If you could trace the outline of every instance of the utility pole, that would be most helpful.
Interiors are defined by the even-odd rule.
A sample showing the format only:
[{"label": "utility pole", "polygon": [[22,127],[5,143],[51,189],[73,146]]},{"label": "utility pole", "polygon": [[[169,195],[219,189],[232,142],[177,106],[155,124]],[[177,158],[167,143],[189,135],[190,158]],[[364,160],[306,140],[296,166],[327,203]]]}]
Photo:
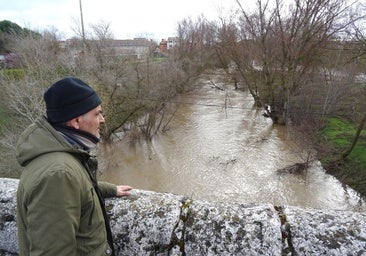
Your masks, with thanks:
[{"label": "utility pole", "polygon": [[81,0],[79,0],[80,11],[81,23],[82,35],[82,39],[84,51],[85,51],[86,46],[85,41],[85,37],[84,24],[83,17],[82,4]]}]

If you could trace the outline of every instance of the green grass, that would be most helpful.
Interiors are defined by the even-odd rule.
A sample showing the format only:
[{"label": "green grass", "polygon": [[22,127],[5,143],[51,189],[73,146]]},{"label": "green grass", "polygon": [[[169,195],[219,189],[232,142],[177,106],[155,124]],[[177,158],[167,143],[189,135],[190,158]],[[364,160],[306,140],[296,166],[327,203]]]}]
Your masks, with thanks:
[{"label": "green grass", "polygon": [[8,123],[9,119],[9,115],[7,110],[5,106],[4,106],[2,102],[0,104],[0,128]]},{"label": "green grass", "polygon": [[0,71],[1,73],[1,75],[17,80],[20,80],[24,78],[25,72],[23,69],[18,68],[14,68],[12,69],[4,69]]},{"label": "green grass", "polygon": [[[6,125],[11,123],[13,117],[10,113],[9,109],[7,105],[8,104],[8,100],[3,88],[3,90],[0,93],[0,132],[2,127]],[[9,80],[22,81],[20,80],[24,79],[25,73],[24,69],[18,68],[13,68],[9,69],[0,69],[0,79],[4,79],[4,83]]]},{"label": "green grass", "polygon": [[356,133],[358,123],[354,124],[339,118],[329,118],[326,126],[322,133],[322,134],[330,144],[333,149],[333,154],[325,157],[320,161],[327,166],[328,166],[327,171],[336,177],[342,182],[350,186],[363,195],[366,195],[366,132],[365,128],[361,133],[356,145],[349,156],[343,161],[339,161],[341,154],[350,147],[353,139]]},{"label": "green grass", "polygon": [[[351,123],[341,119],[333,117],[328,119],[327,127],[323,130],[323,134],[330,143],[341,153],[349,148],[356,133],[357,128]],[[355,147],[349,156],[349,160],[355,161],[359,161],[362,166],[366,169],[366,131],[364,128],[361,133],[357,143]]]}]

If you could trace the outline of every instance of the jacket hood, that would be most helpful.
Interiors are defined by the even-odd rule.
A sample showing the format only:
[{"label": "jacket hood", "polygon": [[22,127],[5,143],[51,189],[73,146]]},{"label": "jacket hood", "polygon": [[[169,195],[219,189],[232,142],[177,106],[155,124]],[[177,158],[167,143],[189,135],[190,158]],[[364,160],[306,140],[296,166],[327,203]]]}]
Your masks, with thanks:
[{"label": "jacket hood", "polygon": [[66,152],[76,154],[84,154],[89,155],[86,151],[79,150],[71,146],[62,135],[53,128],[48,122],[44,116],[38,118],[35,122],[28,127],[26,129],[20,136],[17,143],[16,148],[16,156],[18,163],[22,166],[26,166],[30,161],[39,156],[47,153],[56,152]]}]

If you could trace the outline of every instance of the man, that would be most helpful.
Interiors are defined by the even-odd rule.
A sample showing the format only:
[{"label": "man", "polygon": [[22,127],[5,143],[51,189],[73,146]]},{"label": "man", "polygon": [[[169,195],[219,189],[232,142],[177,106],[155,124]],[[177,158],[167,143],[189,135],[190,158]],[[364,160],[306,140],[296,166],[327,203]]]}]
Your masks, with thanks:
[{"label": "man", "polygon": [[16,153],[18,162],[25,167],[21,176],[17,193],[17,214],[19,245],[19,255],[47,255],[56,256],[63,255],[67,256],[76,255],[114,255],[112,236],[104,205],[103,198],[107,197],[128,195],[132,187],[128,186],[117,186],[109,183],[96,181],[97,161],[90,151],[99,143],[100,133],[100,127],[105,121],[102,113],[101,100],[97,94],[89,85],[77,78],[68,77],[53,84],[44,94],[47,118],[42,116],[22,133],[17,144]]}]

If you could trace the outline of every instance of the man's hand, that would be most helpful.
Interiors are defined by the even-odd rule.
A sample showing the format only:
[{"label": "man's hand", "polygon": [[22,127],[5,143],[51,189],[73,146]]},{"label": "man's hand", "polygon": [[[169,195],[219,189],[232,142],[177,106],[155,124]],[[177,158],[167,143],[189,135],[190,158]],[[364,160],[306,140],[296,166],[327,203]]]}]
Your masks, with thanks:
[{"label": "man's hand", "polygon": [[133,189],[131,186],[125,185],[118,185],[117,188],[116,196],[119,197],[123,196],[127,196],[131,194],[130,193],[129,191]]}]

